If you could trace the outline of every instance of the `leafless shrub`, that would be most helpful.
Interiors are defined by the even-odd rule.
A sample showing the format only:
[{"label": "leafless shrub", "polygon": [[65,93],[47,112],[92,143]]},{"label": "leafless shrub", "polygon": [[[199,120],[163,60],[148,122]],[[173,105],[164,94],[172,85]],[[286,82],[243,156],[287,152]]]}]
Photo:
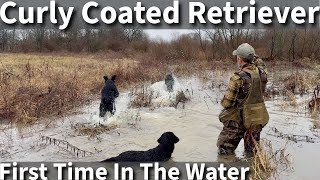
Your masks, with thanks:
[{"label": "leafless shrub", "polygon": [[255,180],[273,179],[276,178],[279,172],[288,170],[292,170],[291,166],[292,162],[290,159],[290,155],[286,152],[286,146],[278,150],[274,151],[272,147],[271,141],[264,139],[260,141],[260,144],[257,143],[255,149],[255,153],[252,159],[252,166],[253,172],[251,175],[250,179]]},{"label": "leafless shrub", "polygon": [[174,103],[173,101],[171,106],[177,108],[179,104],[180,103],[181,103],[183,108],[185,107],[185,103],[191,99],[187,97],[183,91],[178,91],[176,95]]},{"label": "leafless shrub", "polygon": [[313,122],[313,128],[312,126],[313,130],[320,129],[320,120],[319,119],[315,119]]},{"label": "leafless shrub", "polygon": [[152,106],[152,99],[156,98],[155,97],[155,92],[146,86],[144,86],[140,89],[136,88],[134,89],[129,93],[131,97],[131,101],[130,102],[129,107],[133,108],[137,108],[150,107]]},{"label": "leafless shrub", "polygon": [[99,124],[96,126],[88,125],[90,126],[83,124],[76,124],[71,127],[80,135],[87,136],[91,138],[96,138],[98,135],[109,132],[115,129],[119,128],[119,125],[114,124],[110,125],[105,125]]},{"label": "leafless shrub", "polygon": [[267,98],[275,98],[273,97],[277,96],[281,95],[280,88],[280,87],[275,86],[274,82],[271,86],[267,87],[266,88],[264,97]]},{"label": "leafless shrub", "polygon": [[291,92],[294,94],[298,94],[302,95],[305,94],[314,87],[314,84],[317,84],[318,79],[313,75],[310,72],[302,74],[297,72],[294,74],[292,74],[278,81],[280,82],[284,85],[284,89],[286,92],[286,90]]},{"label": "leafless shrub", "polygon": [[287,100],[288,100],[290,105],[294,107],[297,107],[298,104],[295,96],[294,93],[293,93],[290,91],[286,90],[285,93],[288,98]]},{"label": "leafless shrub", "polygon": [[320,92],[320,87],[318,84],[314,90],[314,94],[313,98],[309,101],[308,105],[309,109],[309,111],[312,117],[316,117],[317,116],[319,111],[320,111],[320,96],[319,98]]},{"label": "leafless shrub", "polygon": [[10,156],[10,152],[6,151],[8,150],[1,149],[0,152],[0,156],[1,158],[5,158],[9,156]]},{"label": "leafless shrub", "polygon": [[127,122],[127,124],[132,128],[138,129],[137,128],[138,124],[141,120],[140,112],[140,108],[137,113],[135,115],[133,114],[132,113]]}]

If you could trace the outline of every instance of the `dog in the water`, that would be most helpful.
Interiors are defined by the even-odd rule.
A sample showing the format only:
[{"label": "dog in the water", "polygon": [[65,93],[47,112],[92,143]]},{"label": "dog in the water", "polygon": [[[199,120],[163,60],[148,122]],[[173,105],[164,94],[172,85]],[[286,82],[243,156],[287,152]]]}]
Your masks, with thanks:
[{"label": "dog in the water", "polygon": [[165,84],[167,88],[167,91],[172,92],[173,90],[174,83],[174,79],[172,73],[168,74],[167,74],[165,78]]},{"label": "dog in the water", "polygon": [[109,80],[107,76],[104,76],[105,84],[101,92],[101,96],[100,111],[99,115],[100,117],[104,117],[107,112],[110,112],[113,116],[115,112],[115,105],[114,107],[115,100],[119,95],[119,93],[115,83],[116,77],[116,75],[115,75],[110,79]]},{"label": "dog in the water", "polygon": [[122,153],[116,157],[113,157],[109,159],[107,159],[101,162],[161,162],[168,161],[171,157],[172,154],[174,150],[174,144],[178,143],[179,142],[179,138],[175,136],[175,134],[171,132],[166,132],[161,135],[161,137],[157,140],[159,144],[156,148],[150,149],[146,151],[127,151]]}]

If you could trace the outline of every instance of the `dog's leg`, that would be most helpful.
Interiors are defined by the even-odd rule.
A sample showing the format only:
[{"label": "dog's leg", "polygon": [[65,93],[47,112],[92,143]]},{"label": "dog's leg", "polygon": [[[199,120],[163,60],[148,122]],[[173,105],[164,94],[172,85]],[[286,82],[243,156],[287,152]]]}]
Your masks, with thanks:
[{"label": "dog's leg", "polygon": [[99,113],[99,117],[101,117],[101,118],[105,116],[106,112],[105,106],[103,102],[100,103]]},{"label": "dog's leg", "polygon": [[116,107],[115,102],[114,100],[112,104],[113,104],[113,110],[112,115],[114,115],[116,111]]}]

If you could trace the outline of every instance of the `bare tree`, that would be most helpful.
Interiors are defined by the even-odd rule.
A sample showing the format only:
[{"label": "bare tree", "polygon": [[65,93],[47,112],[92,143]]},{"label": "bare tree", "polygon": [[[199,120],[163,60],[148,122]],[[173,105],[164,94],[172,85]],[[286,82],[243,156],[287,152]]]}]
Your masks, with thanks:
[{"label": "bare tree", "polygon": [[126,38],[126,39],[129,43],[135,40],[140,39],[142,38],[143,30],[138,28],[137,26],[136,28],[132,29],[124,29],[123,31]]},{"label": "bare tree", "polygon": [[2,51],[6,51],[8,46],[8,30],[6,29],[0,29],[0,41],[1,49]]},{"label": "bare tree", "polygon": [[206,33],[211,42],[212,60],[213,59],[217,58],[216,57],[216,42],[219,37],[219,30],[205,30]]},{"label": "bare tree", "polygon": [[43,46],[45,35],[45,29],[42,27],[38,27],[34,29],[34,34],[35,38],[34,36],[36,42],[37,48],[38,51],[41,52],[43,51]]},{"label": "bare tree", "polygon": [[195,31],[194,29],[194,33],[195,37],[198,41],[200,45],[200,47],[205,56],[206,59],[208,59],[206,51],[206,45],[203,34],[202,32],[204,32],[200,29],[196,29]]},{"label": "bare tree", "polygon": [[295,29],[292,33],[291,41],[290,44],[290,48],[288,52],[289,58],[289,59],[292,63],[295,59],[295,45],[297,34],[297,30],[295,27]]}]

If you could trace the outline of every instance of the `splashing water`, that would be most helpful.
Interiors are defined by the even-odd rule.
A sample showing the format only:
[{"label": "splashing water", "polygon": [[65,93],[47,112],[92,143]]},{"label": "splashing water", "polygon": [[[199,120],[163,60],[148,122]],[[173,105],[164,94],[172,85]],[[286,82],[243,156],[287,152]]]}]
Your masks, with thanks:
[{"label": "splashing water", "polygon": [[112,114],[108,112],[104,117],[99,117],[99,109],[100,101],[94,101],[92,106],[89,106],[89,108],[87,110],[90,115],[90,117],[88,118],[86,123],[92,125],[107,125],[116,124],[123,123],[121,122],[125,119],[123,116],[129,113],[128,110],[128,106],[130,98],[129,97],[129,93],[121,93],[119,97],[115,99],[115,108],[116,110],[114,115],[110,115]]},{"label": "splashing water", "polygon": [[195,87],[199,85],[198,82],[199,81],[195,78],[192,78],[184,82],[183,84],[183,86],[175,75],[173,75],[174,83],[172,92],[168,92],[167,89],[165,82],[166,81],[160,81],[155,83],[150,86],[150,89],[155,92],[156,96],[152,101],[153,101],[153,103],[161,107],[165,107],[170,105],[172,103],[171,102],[175,101],[176,96],[178,92],[184,92],[192,90]]},{"label": "splashing water", "polygon": [[[95,161],[99,161],[106,158],[118,155],[120,153],[129,150],[146,150],[155,147],[157,144],[156,140],[164,131],[172,131],[182,140],[176,145],[172,160],[177,162],[196,161],[217,161],[217,148],[215,144],[223,125],[219,122],[218,115],[221,109],[218,100],[222,98],[224,93],[220,88],[212,89],[208,88],[198,78],[180,79],[175,78],[175,84],[172,93],[167,92],[164,81],[154,83],[149,87],[158,95],[156,99],[167,99],[174,98],[174,94],[180,90],[184,90],[188,89],[193,94],[185,109],[176,109],[167,107],[163,107],[153,110],[146,108],[138,109],[130,109],[128,106],[130,99],[129,92],[123,93],[116,99],[116,112],[114,116],[104,119],[99,117],[99,107],[100,101],[95,101],[79,110],[81,114],[74,115],[66,117],[61,121],[54,119],[55,124],[48,127],[37,125],[27,128],[20,131],[15,127],[5,129],[0,132],[0,161]],[[295,113],[280,111],[276,101],[269,101],[266,103],[270,116],[270,122],[262,132],[262,138],[267,138],[272,141],[272,145],[276,149],[280,148],[288,142],[288,151],[294,158],[294,172],[286,173],[279,179],[300,179],[319,179],[319,175],[317,172],[320,160],[317,154],[320,148],[319,137],[320,131],[310,129],[312,125],[311,119],[305,117],[301,117]],[[99,123],[107,125],[114,123],[119,124],[123,123],[119,129],[101,134],[96,139],[88,138],[88,136],[76,134],[74,130],[70,128],[70,124],[77,123],[90,123],[92,124]],[[44,146],[39,143],[39,135],[65,140],[79,149],[94,153],[92,155],[84,157],[77,157],[54,146]],[[304,135],[315,139],[315,143],[302,141],[295,142],[284,139],[278,137],[279,134],[290,135]],[[124,124],[136,116],[137,112],[141,115],[141,120],[137,129]],[[242,159],[243,147],[242,142],[237,149],[236,156]]]}]

